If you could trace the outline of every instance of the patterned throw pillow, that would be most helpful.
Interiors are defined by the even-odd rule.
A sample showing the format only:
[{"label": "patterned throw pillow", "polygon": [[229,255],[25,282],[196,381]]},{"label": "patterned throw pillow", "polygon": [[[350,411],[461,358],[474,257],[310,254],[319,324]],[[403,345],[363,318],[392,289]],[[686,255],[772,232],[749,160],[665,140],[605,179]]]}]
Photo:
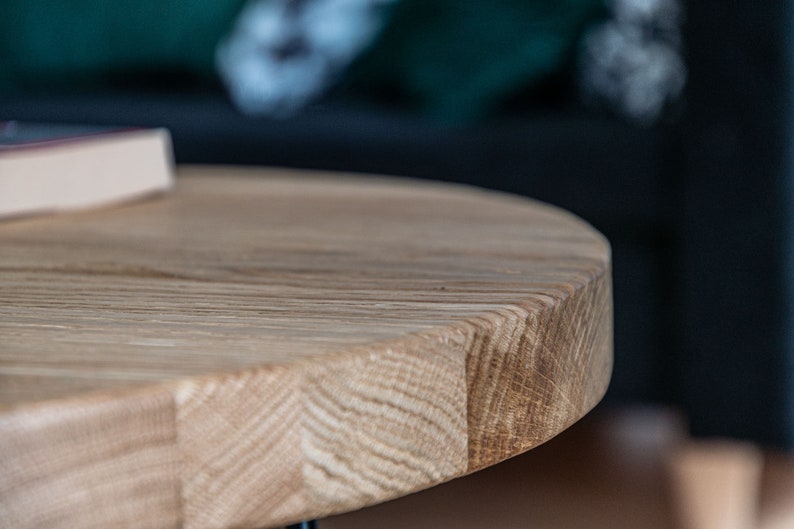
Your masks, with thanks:
[{"label": "patterned throw pillow", "polygon": [[537,86],[546,80],[570,70],[575,58],[578,40],[587,25],[602,16],[602,0],[401,0],[396,6],[386,28],[371,48],[356,62],[349,74],[350,85],[365,93],[387,92],[428,114],[450,121],[470,121],[482,118],[497,110],[503,102],[520,91]]},{"label": "patterned throw pillow", "polygon": [[612,0],[610,4],[611,18],[590,30],[585,37],[580,60],[580,85],[586,100],[598,106],[605,106],[638,123],[651,124],[659,119],[668,104],[679,96],[683,89],[687,73],[681,54],[681,26],[683,17],[682,8],[678,0]]},{"label": "patterned throw pillow", "polygon": [[601,12],[601,0],[374,0],[252,0],[239,18],[234,31],[219,49],[218,67],[237,105],[250,114],[286,115],[316,97],[340,80],[351,93],[373,97],[384,94],[395,95],[414,109],[449,120],[466,121],[482,117],[513,93],[564,69],[572,62],[578,38],[586,24]]},{"label": "patterned throw pillow", "polygon": [[241,110],[249,114],[285,116],[317,97],[336,81],[344,70],[371,41],[385,20],[386,8],[395,0],[251,0],[241,13],[231,34],[222,42],[217,55],[217,66],[232,98]]}]

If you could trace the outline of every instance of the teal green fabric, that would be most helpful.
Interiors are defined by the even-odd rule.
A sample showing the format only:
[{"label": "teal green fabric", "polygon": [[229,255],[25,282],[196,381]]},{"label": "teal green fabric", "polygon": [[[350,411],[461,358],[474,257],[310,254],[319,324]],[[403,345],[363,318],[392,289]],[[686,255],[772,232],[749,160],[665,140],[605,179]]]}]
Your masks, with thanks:
[{"label": "teal green fabric", "polygon": [[374,44],[348,71],[345,86],[350,89],[367,93],[382,91],[397,94],[425,112],[448,120],[459,121],[473,120],[488,114],[508,95],[519,89],[529,86],[566,67],[585,24],[602,14],[603,0],[401,0],[393,9],[386,27]]},{"label": "teal green fabric", "polygon": [[139,72],[143,74],[177,72],[200,76],[213,76],[213,57],[217,42],[230,28],[242,4],[241,0],[0,0],[0,87],[5,89],[80,84],[99,82],[118,74],[130,75]]}]

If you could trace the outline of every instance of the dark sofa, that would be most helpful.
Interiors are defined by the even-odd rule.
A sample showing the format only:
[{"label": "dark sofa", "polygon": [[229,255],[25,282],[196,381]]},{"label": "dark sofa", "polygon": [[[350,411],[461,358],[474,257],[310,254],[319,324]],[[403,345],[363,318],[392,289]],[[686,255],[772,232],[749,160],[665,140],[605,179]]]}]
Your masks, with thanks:
[{"label": "dark sofa", "polygon": [[38,121],[167,126],[172,132],[178,162],[252,164],[368,172],[460,182],[526,195],[563,206],[589,221],[611,240],[614,252],[616,365],[607,403],[661,403],[678,405],[686,412],[695,434],[746,438],[771,446],[794,447],[794,249],[791,208],[794,203],[792,111],[792,2],[726,3],[712,0],[687,4],[686,46],[689,82],[676,116],[654,127],[639,127],[569,102],[518,104],[476,126],[445,124],[393,108],[331,95],[288,119],[250,119],[236,112],[219,86],[156,84],[124,90],[42,91],[0,95],[0,118]]}]

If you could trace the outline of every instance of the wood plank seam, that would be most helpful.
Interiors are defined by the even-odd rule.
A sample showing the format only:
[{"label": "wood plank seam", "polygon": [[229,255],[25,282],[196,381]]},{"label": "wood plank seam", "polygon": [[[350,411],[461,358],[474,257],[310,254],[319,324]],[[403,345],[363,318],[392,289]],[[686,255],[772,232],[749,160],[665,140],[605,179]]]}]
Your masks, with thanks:
[{"label": "wood plank seam", "polygon": [[[429,332],[397,343],[375,344],[349,355],[338,356],[329,370],[328,364],[308,365],[309,381],[304,386],[305,411],[303,444],[304,450],[304,474],[313,511],[329,513],[357,508],[372,502],[397,497],[407,490],[420,490],[464,473],[467,462],[466,449],[467,445],[464,354],[459,344]],[[373,458],[356,458],[361,449],[371,454]],[[421,408],[423,421],[414,420]]]}]

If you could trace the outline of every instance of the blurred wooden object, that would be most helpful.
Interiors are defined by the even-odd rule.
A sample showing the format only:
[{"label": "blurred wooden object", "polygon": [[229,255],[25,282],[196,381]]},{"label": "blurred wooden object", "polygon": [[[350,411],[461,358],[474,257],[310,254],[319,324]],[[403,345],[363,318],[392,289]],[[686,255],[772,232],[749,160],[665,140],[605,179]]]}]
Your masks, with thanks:
[{"label": "blurred wooden object", "polygon": [[765,458],[763,475],[761,480],[759,513],[757,529],[789,529],[794,527],[794,454],[788,453],[768,453]]},{"label": "blurred wooden object", "polygon": [[671,454],[671,476],[676,509],[681,529],[755,529],[758,517],[758,504],[763,464],[763,452],[752,444],[733,441],[690,441]]},{"label": "blurred wooden object", "polygon": [[680,529],[788,529],[794,526],[794,458],[792,454],[767,451],[751,443],[728,440],[712,441],[701,441],[691,440],[682,444],[670,454],[670,473],[674,501],[673,505]]},{"label": "blurred wooden object", "polygon": [[115,210],[21,220],[0,225],[0,504],[0,526],[17,528],[184,527],[190,529],[272,526],[349,510],[387,500],[481,469],[532,448],[564,430],[594,406],[605,392],[611,369],[612,324],[609,246],[591,227],[561,210],[523,199],[457,186],[333,175],[216,168],[185,169],[172,196]]}]

